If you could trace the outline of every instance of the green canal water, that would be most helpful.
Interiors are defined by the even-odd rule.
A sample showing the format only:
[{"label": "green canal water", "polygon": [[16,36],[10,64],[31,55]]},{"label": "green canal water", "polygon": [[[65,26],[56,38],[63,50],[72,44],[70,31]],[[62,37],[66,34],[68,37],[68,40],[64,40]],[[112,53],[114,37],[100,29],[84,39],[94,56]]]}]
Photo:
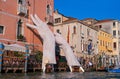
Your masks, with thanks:
[{"label": "green canal water", "polygon": [[120,73],[115,73],[101,72],[87,72],[83,73],[73,72],[74,73],[68,72],[63,72],[55,73],[57,72],[51,73],[46,73],[37,72],[33,73],[4,73],[0,74],[0,79],[120,79]]}]

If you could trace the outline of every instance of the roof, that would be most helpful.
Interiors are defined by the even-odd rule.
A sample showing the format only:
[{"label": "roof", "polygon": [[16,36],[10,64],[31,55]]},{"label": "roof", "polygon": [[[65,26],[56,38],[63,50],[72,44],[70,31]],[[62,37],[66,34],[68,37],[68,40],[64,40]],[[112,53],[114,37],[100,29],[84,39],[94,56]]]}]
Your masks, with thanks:
[{"label": "roof", "polygon": [[77,21],[77,19],[75,18],[69,17],[68,20],[62,21],[65,23],[66,22]]},{"label": "roof", "polygon": [[96,24],[101,23],[113,21],[115,19],[107,19],[103,20],[99,20]]},{"label": "roof", "polygon": [[83,20],[79,20],[76,18],[66,16],[58,12],[60,11],[56,10],[55,9],[54,13],[57,13],[63,16],[64,17],[69,18],[67,20],[63,21],[63,23],[76,22],[78,22],[88,27],[97,31],[99,31],[94,27],[90,27],[94,24],[91,24],[91,25],[84,22],[84,21],[89,20],[98,21],[96,19],[92,18],[87,18]]},{"label": "roof", "polygon": [[90,26],[94,25],[97,21],[98,22],[99,21],[93,18],[86,18],[82,20],[79,21],[85,25]]},{"label": "roof", "polygon": [[64,17],[69,18],[74,18],[72,17],[66,16],[58,11],[59,10],[56,10],[53,12],[61,15]]},{"label": "roof", "polygon": [[90,25],[80,20],[79,22],[84,25],[88,26]]},{"label": "roof", "polygon": [[110,34],[112,37],[111,33],[108,32],[102,29],[99,29],[99,31],[101,31],[105,33]]},{"label": "roof", "polygon": [[93,18],[86,18],[80,21],[92,20],[99,21],[97,19]]}]

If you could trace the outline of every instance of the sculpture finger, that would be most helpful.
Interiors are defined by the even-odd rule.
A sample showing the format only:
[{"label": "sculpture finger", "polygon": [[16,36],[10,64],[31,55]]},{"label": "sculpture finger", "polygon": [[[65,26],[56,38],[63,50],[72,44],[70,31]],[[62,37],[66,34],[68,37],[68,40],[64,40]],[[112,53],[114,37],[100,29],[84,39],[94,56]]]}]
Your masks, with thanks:
[{"label": "sculpture finger", "polygon": [[45,28],[44,22],[35,14],[34,17],[39,24],[38,27],[44,30]]},{"label": "sculpture finger", "polygon": [[42,28],[43,26],[44,28],[45,29],[49,29],[48,25],[40,19],[39,18],[36,14],[34,15],[37,20]]},{"label": "sculpture finger", "polygon": [[34,24],[35,23],[38,27],[39,22],[37,22],[37,20],[33,17],[32,13],[30,16]]},{"label": "sculpture finger", "polygon": [[37,20],[41,27],[43,27],[43,21],[39,19],[39,17],[35,14],[34,16],[36,20]]},{"label": "sculpture finger", "polygon": [[27,26],[31,28],[37,29],[37,27],[31,24],[27,23],[26,24]]}]

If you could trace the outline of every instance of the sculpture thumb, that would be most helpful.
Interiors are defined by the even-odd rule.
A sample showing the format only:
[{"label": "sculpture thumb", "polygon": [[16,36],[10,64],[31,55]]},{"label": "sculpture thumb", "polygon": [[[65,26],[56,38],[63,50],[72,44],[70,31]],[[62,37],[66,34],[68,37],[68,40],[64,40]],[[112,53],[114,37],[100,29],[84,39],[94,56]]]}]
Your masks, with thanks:
[{"label": "sculpture thumb", "polygon": [[34,29],[37,29],[37,27],[28,23],[26,23],[27,26]]}]

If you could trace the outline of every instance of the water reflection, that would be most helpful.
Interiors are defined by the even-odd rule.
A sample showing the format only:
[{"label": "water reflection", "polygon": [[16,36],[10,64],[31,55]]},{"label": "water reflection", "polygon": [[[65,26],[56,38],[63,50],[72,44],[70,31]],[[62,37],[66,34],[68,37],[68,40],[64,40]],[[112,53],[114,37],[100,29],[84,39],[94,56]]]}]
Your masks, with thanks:
[{"label": "water reflection", "polygon": [[65,72],[53,73],[44,73],[39,72],[35,73],[26,73],[28,74],[24,73],[6,73],[0,74],[0,79],[120,79],[120,73],[114,73],[100,72],[92,72],[78,73]]}]

